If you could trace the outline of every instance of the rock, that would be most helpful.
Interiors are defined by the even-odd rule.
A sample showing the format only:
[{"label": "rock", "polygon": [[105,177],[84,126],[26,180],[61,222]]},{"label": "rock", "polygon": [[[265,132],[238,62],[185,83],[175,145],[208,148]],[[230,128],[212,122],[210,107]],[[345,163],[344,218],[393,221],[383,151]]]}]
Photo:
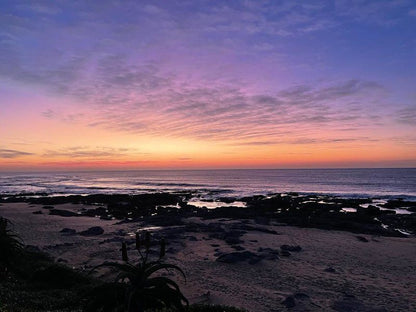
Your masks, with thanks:
[{"label": "rock", "polygon": [[114,235],[118,236],[122,236],[123,237],[127,235],[126,231],[122,229],[118,229],[120,230],[114,232]]},{"label": "rock", "polygon": [[[119,237],[112,237],[114,238],[107,239],[100,242],[99,241],[99,245],[101,245],[107,243],[111,243],[116,242],[118,243],[126,241],[123,239],[125,238]],[[128,243],[130,243],[129,241],[127,244],[129,245]]]},{"label": "rock", "polygon": [[282,304],[286,306],[286,308],[291,309],[295,307],[296,305],[296,311],[316,311],[316,308],[320,306],[313,303],[308,295],[303,293],[296,293],[294,294],[286,297],[284,301],[282,301]]},{"label": "rock", "polygon": [[52,206],[46,205],[41,208],[45,209],[54,209],[54,207]]},{"label": "rock", "polygon": [[282,251],[297,252],[301,251],[303,249],[298,245],[281,245],[280,248]]},{"label": "rock", "polygon": [[288,298],[287,296],[283,302],[282,300],[282,304],[286,306],[286,308],[290,309],[291,308],[295,307],[296,306],[295,299],[293,296],[288,296]]},{"label": "rock", "polygon": [[396,200],[389,200],[385,205],[384,203],[384,208],[394,208],[392,209],[399,208],[403,208],[407,207],[416,208],[416,202],[414,201],[407,201],[400,199]]},{"label": "rock", "polygon": [[244,231],[256,231],[265,233],[269,234],[273,234],[278,235],[279,233],[274,230],[269,229],[265,227],[255,226],[250,225],[246,224],[241,224],[233,227],[235,228]]},{"label": "rock", "polygon": [[230,245],[234,245],[242,243],[243,241],[241,240],[237,237],[227,237],[225,240],[226,243]]},{"label": "rock", "polygon": [[282,250],[280,253],[280,255],[286,257],[288,257],[292,254],[290,252],[286,250]]},{"label": "rock", "polygon": [[242,252],[234,252],[226,254],[220,255],[216,260],[217,262],[232,263],[247,261],[251,264],[254,264],[260,261],[263,258],[249,251],[244,251]]},{"label": "rock", "polygon": [[65,235],[72,235],[76,234],[76,230],[74,229],[66,228],[64,228],[59,232]]},{"label": "rock", "polygon": [[50,215],[56,215],[65,217],[69,217],[78,216],[78,214],[74,212],[66,210],[55,209],[51,209],[49,212]]},{"label": "rock", "polygon": [[257,251],[260,253],[261,257],[262,257],[267,260],[275,260],[279,259],[279,251],[274,249],[268,248],[263,248],[259,247]]},{"label": "rock", "polygon": [[330,267],[327,268],[323,271],[331,273],[335,273],[336,271],[334,268]]},{"label": "rock", "polygon": [[236,250],[238,251],[242,251],[246,249],[245,248],[239,245],[232,245],[231,247]]},{"label": "rock", "polygon": [[270,218],[264,217],[263,217],[259,216],[261,217],[256,217],[254,220],[255,223],[262,225],[269,225],[270,223]]},{"label": "rock", "polygon": [[360,301],[352,295],[347,295],[341,300],[339,300],[335,302],[332,306],[333,309],[338,312],[347,312],[351,311],[362,312],[384,312],[388,311],[383,308],[375,308],[367,306]]},{"label": "rock", "polygon": [[189,241],[198,241],[198,239],[194,236],[188,236]]},{"label": "rock", "polygon": [[294,298],[297,300],[309,300],[310,298],[307,294],[301,293],[296,293],[295,295],[294,293]]},{"label": "rock", "polygon": [[101,221],[102,220],[105,220],[110,221],[108,220],[113,220],[113,217],[110,215],[105,216],[107,215],[102,215],[104,216],[100,216]]},{"label": "rock", "polygon": [[369,242],[368,239],[362,236],[356,236],[357,239],[362,242]]},{"label": "rock", "polygon": [[32,212],[32,214],[43,214],[42,211],[39,210],[37,211]]},{"label": "rock", "polygon": [[175,248],[171,247],[169,247],[166,251],[167,253],[172,254],[176,254],[179,250]]},{"label": "rock", "polygon": [[74,244],[75,243],[71,243],[67,242],[67,243],[60,244],[50,245],[45,246],[44,248],[48,249],[52,249],[54,250],[62,248],[72,247]]},{"label": "rock", "polygon": [[90,216],[90,217],[101,216],[106,216],[108,214],[107,210],[103,207],[97,207],[99,208],[91,209],[90,209],[83,211],[83,215]]},{"label": "rock", "polygon": [[218,199],[220,202],[229,203],[227,204],[233,203],[238,200],[236,199],[238,198],[232,197],[221,197]]},{"label": "rock", "polygon": [[86,236],[95,236],[103,234],[104,232],[103,228],[102,228],[98,226],[94,226],[96,227],[92,227],[87,230],[80,232],[79,231],[79,235]]},{"label": "rock", "polygon": [[275,254],[279,254],[279,251],[274,249],[268,248],[264,248],[260,247],[256,250],[259,252],[265,253],[264,252]]}]

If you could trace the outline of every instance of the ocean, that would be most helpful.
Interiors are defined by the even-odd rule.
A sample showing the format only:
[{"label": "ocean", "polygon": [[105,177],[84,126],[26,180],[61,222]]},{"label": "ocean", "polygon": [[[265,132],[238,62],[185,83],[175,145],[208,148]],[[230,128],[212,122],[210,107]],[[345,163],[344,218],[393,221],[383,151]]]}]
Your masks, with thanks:
[{"label": "ocean", "polygon": [[297,192],[303,194],[326,194],[347,197],[401,198],[409,200],[416,200],[416,168],[399,169],[268,169],[256,170],[252,169],[232,170],[153,170],[77,172],[0,173],[0,194],[39,193],[45,193],[49,195],[92,194],[102,193],[109,194],[135,194],[164,191],[170,192],[187,190],[199,193],[201,197],[212,198],[223,196],[247,196],[274,193]]}]

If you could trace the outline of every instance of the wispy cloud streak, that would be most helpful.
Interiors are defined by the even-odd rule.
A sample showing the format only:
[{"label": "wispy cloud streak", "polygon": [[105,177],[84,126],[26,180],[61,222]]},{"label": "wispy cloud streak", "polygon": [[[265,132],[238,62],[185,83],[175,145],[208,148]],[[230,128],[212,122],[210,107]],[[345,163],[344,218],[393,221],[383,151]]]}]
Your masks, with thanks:
[{"label": "wispy cloud streak", "polygon": [[33,155],[33,153],[9,149],[0,149],[0,158],[10,159]]}]

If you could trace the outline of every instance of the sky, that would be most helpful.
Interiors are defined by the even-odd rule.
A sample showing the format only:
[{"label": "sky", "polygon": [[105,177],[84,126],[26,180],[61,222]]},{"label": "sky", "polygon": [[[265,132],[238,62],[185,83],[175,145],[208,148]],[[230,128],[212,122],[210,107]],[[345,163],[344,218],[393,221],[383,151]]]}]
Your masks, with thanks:
[{"label": "sky", "polygon": [[0,171],[34,170],[266,168],[416,167],[416,1],[410,0],[231,1],[131,1],[79,0],[33,1],[1,0],[0,5]]}]

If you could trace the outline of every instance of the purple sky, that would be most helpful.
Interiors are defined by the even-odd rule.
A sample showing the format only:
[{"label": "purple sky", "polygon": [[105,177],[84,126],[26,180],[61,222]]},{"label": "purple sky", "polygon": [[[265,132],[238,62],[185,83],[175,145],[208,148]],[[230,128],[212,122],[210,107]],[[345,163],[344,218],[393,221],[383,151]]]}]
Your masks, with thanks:
[{"label": "purple sky", "polygon": [[[298,156],[313,150],[310,162],[325,166],[325,160],[338,160],[348,166],[366,166],[374,153],[378,166],[416,166],[416,2],[411,0],[291,1],[4,1],[0,5],[0,169],[22,165],[40,165],[39,158],[55,162],[66,155],[80,161],[110,162],[125,157],[129,161],[140,161],[147,157],[157,158],[186,159],[191,167],[198,167],[198,162],[214,166],[214,158],[223,152],[228,164],[245,165],[243,153],[249,148],[252,153],[246,163],[255,167],[255,159],[267,153],[268,159],[258,161],[259,166],[278,166],[288,161],[292,154]],[[197,151],[197,146],[209,146],[213,152],[211,156],[204,150]],[[352,150],[350,158],[340,156]],[[358,155],[361,148],[364,156]]]}]

